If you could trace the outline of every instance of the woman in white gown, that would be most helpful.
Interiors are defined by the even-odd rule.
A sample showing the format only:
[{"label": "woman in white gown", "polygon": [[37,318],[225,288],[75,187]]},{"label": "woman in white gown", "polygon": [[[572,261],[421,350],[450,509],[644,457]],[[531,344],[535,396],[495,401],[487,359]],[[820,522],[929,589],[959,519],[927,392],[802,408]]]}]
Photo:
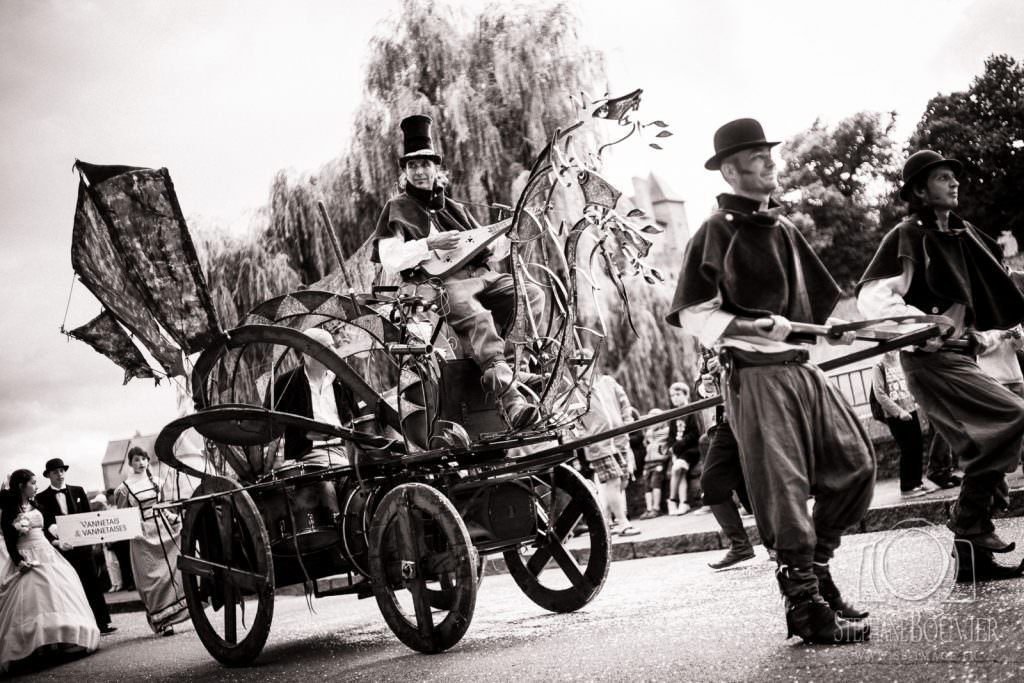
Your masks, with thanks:
[{"label": "woman in white gown", "polygon": [[5,551],[0,559],[0,672],[6,672],[12,663],[26,658],[39,651],[41,655],[47,650],[77,652],[97,650],[100,638],[100,632],[76,572],[46,538],[42,529],[43,517],[32,501],[36,490],[35,474],[22,468],[11,473],[9,490],[4,492],[0,506],[0,526],[3,532]]},{"label": "woman in white gown", "polygon": [[154,632],[171,636],[174,632],[172,625],[189,619],[180,573],[177,568],[178,548],[181,526],[178,516],[166,511],[156,511],[152,509],[160,499],[161,482],[153,478],[148,468],[149,455],[140,447],[132,447],[127,454],[132,472],[114,492],[114,503],[118,508],[137,507],[141,510],[143,536],[131,540],[132,570],[136,587],[145,605],[149,623]]}]

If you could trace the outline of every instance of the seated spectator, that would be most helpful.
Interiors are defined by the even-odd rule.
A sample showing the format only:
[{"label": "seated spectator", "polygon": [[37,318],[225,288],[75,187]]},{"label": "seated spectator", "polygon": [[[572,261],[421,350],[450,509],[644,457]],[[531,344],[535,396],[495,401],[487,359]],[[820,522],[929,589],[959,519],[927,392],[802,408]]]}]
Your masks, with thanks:
[{"label": "seated spectator", "polygon": [[[669,513],[681,515],[703,507],[700,481],[702,469],[699,440],[704,431],[702,415],[697,412],[680,419],[669,422],[667,441],[672,458],[672,474],[669,492]],[[690,402],[691,389],[683,382],[676,382],[669,387],[670,399],[673,407],[680,407]]]}]

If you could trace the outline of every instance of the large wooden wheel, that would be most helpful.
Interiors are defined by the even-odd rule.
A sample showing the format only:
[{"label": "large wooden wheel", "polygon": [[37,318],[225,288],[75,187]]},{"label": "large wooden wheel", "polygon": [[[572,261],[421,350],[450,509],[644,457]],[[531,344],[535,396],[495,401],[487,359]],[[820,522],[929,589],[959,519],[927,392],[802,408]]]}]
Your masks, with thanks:
[{"label": "large wooden wheel", "polygon": [[422,483],[406,483],[395,487],[384,496],[374,516],[370,531],[369,566],[374,594],[385,621],[402,642],[412,649],[425,653],[442,652],[457,643],[467,631],[474,612],[477,588],[477,555],[463,521],[450,501],[435,488]]},{"label": "large wooden wheel", "polygon": [[226,666],[248,665],[259,655],[268,637],[273,614],[274,592],[274,572],[268,537],[263,521],[250,495],[230,478],[208,475],[193,494],[193,499],[215,494],[203,500],[186,504],[179,561],[187,604],[194,627],[201,641],[213,657]]},{"label": "large wooden wheel", "polygon": [[[539,524],[538,535],[531,552],[524,555],[516,550],[504,552],[504,559],[512,577],[528,597],[538,605],[553,612],[570,612],[579,609],[591,601],[600,591],[606,579],[610,561],[610,534],[598,499],[581,475],[567,465],[560,465],[542,479],[547,486],[537,499],[536,508]],[[580,549],[585,559],[584,567],[566,547],[566,543],[581,520],[589,530],[583,535],[589,542],[587,548]]]}]

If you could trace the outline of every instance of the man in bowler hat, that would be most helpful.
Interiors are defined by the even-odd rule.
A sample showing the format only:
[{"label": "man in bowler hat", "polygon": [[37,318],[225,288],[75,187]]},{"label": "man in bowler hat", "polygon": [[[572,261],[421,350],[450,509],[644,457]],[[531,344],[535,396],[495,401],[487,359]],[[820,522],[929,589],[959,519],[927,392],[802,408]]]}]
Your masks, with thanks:
[{"label": "man in bowler hat", "polygon": [[[778,184],[771,148],[779,143],[767,141],[760,123],[748,118],[724,124],[714,135],[715,152],[704,168],[720,172],[733,191],[718,195],[718,207],[689,241],[668,322],[698,337],[704,346],[718,348],[725,373],[722,387],[761,539],[777,551],[777,579],[785,601],[789,635],[798,635],[807,643],[847,643],[865,641],[871,633],[863,612],[845,602],[834,582],[828,566],[844,530],[859,522],[870,504],[874,478],[874,454],[862,424],[818,367],[808,362],[808,351],[788,341],[792,322],[825,324],[841,294],[838,286],[794,225],[779,214],[779,207],[771,196]],[[814,513],[808,513],[806,500],[814,495]]]},{"label": "man in bowler hat", "polygon": [[[401,193],[387,202],[377,222],[372,259],[391,274],[400,274],[405,281],[418,282],[428,279],[419,266],[433,257],[433,251],[451,249],[459,244],[459,232],[480,227],[464,206],[445,194],[447,180],[441,169],[441,157],[433,148],[430,117],[415,114],[404,119],[400,125],[403,135],[403,154],[399,160]],[[443,282],[447,295],[447,322],[458,337],[462,348],[480,366],[484,388],[499,399],[502,410],[512,428],[528,427],[539,420],[539,411],[518,391],[519,381],[506,359],[505,341],[500,331],[515,304],[515,284],[511,275],[494,271],[490,266],[508,256],[510,242],[504,237],[497,240],[474,261],[446,277]],[[539,311],[543,303],[543,292],[528,282],[526,292],[533,310]]]},{"label": "man in bowler hat", "polygon": [[997,536],[991,519],[994,511],[1006,508],[1009,502],[1005,473],[1018,467],[1024,434],[1024,401],[980,369],[973,354],[983,349],[989,338],[978,331],[1010,329],[1024,321],[1024,298],[1001,263],[1002,253],[997,243],[954,212],[958,205],[962,164],[931,150],[917,151],[904,164],[900,198],[909,203],[910,215],[887,233],[857,286],[857,306],[867,318],[940,313],[955,322],[953,336],[965,338],[958,345],[934,338],[920,348],[902,351],[900,358],[910,389],[940,437],[952,447],[965,474],[957,501],[951,508],[947,525],[953,531],[958,581],[967,582],[1009,578],[1024,575],[1024,563],[1005,567],[994,560],[994,553],[1010,552],[1016,545]]},{"label": "man in bowler hat", "polygon": [[42,475],[50,479],[50,487],[36,494],[36,504],[43,515],[43,525],[45,535],[70,563],[80,578],[85,593],[101,633],[105,635],[118,630],[111,623],[110,614],[104,599],[103,591],[96,574],[92,560],[92,549],[90,545],[73,547],[56,536],[56,516],[89,512],[91,508],[84,488],[65,484],[65,475],[68,468],[59,457],[47,461]]}]

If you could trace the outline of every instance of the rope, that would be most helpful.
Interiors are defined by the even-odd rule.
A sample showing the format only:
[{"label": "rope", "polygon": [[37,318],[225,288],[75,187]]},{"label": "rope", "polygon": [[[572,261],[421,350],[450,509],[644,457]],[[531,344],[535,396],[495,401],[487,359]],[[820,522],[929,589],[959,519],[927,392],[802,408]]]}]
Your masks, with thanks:
[{"label": "rope", "polygon": [[64,315],[60,328],[61,333],[68,334],[65,330],[65,326],[70,306],[70,303],[77,277],[76,278],[76,274],[73,273]]}]

